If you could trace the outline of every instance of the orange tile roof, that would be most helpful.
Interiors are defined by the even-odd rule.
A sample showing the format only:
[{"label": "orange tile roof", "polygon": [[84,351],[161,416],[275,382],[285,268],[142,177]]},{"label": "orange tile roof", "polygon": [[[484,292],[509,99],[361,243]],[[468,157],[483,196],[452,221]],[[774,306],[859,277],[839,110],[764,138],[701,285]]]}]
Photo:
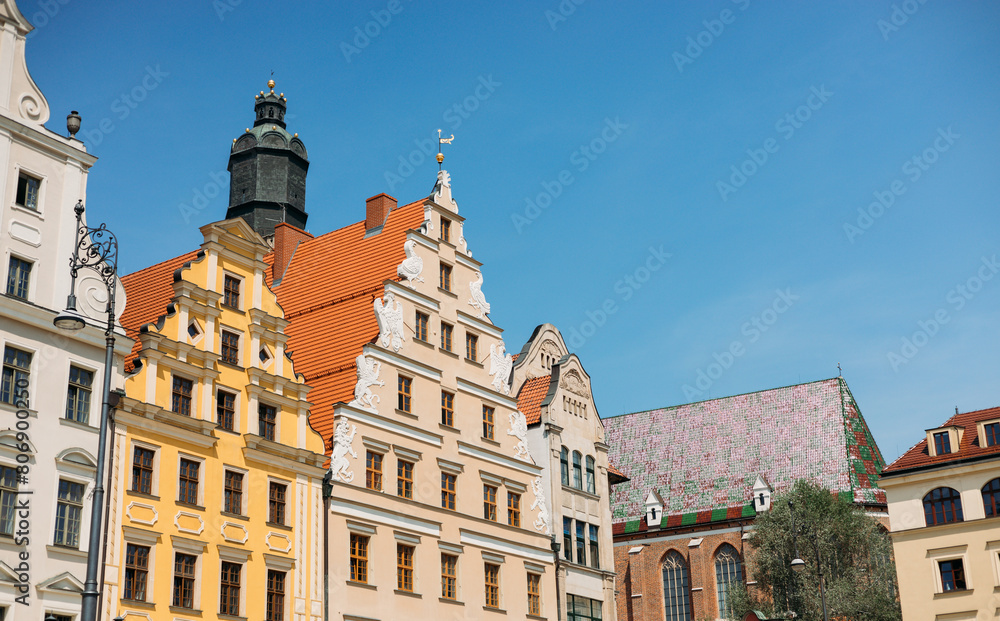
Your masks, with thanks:
[{"label": "orange tile roof", "polygon": [[619,477],[623,480],[628,480],[628,477],[609,462],[608,469],[609,474],[614,476]]},{"label": "orange tile roof", "polygon": [[986,439],[978,437],[978,422],[987,420],[1000,418],[1000,407],[956,414],[940,427],[956,426],[965,428],[958,451],[933,457],[929,455],[926,437],[907,451],[883,471],[883,476],[893,475],[901,472],[949,463],[949,462],[994,456],[1000,457],[1000,444],[986,446]]},{"label": "orange tile roof", "polygon": [[527,380],[522,386],[517,397],[518,409],[525,415],[528,425],[536,424],[540,422],[540,409],[543,399],[547,395],[551,381],[551,375],[545,375]]}]

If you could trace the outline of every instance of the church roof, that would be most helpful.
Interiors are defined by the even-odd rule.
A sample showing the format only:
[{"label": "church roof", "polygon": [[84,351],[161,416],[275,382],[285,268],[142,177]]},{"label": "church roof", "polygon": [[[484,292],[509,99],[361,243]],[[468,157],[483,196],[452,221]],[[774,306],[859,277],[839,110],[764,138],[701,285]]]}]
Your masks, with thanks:
[{"label": "church roof", "polygon": [[885,504],[885,494],[876,483],[886,464],[843,378],[827,380],[605,418],[606,442],[610,447],[609,460],[631,480],[612,487],[612,515],[616,534],[643,530],[644,500],[651,490],[657,490],[664,499],[664,525],[687,525],[756,515],[749,501],[753,484],[759,474],[780,494],[799,479],[807,479],[822,485],[858,504]]},{"label": "church roof", "polygon": [[1000,457],[1000,443],[988,446],[985,438],[979,437],[978,423],[982,421],[1000,419],[1000,406],[987,409],[956,414],[947,420],[941,427],[958,427],[965,428],[960,443],[955,452],[934,456],[929,455],[926,436],[897,459],[884,471],[887,476],[958,461],[964,461],[994,457]]}]

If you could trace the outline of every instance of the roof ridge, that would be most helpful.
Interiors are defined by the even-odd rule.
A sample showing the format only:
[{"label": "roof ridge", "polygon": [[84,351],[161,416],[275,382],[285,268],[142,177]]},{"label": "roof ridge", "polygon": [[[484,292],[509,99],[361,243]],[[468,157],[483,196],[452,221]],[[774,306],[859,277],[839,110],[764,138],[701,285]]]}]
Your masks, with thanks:
[{"label": "roof ridge", "polygon": [[[307,243],[318,240],[330,235],[344,231],[352,227],[365,223],[365,219],[363,217],[361,220],[355,221],[322,234],[313,236],[311,239],[303,240],[302,243]],[[410,207],[419,203],[422,203],[429,199],[426,197],[403,205],[399,205],[395,208],[391,210],[389,215],[386,220],[386,225],[388,222],[388,218],[391,217],[391,213],[397,211]]]},{"label": "roof ridge", "polygon": [[164,265],[178,260],[187,255],[199,251],[202,247],[199,245],[196,249],[184,252],[180,254],[152,265],[147,266],[125,275],[121,276],[121,279],[128,278]]}]

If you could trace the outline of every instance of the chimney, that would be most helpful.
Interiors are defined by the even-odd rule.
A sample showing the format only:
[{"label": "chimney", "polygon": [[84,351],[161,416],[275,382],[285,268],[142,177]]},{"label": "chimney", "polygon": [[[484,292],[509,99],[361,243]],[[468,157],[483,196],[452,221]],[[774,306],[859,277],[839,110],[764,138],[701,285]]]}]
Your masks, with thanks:
[{"label": "chimney", "polygon": [[391,210],[395,209],[397,205],[397,199],[384,193],[381,193],[366,200],[366,231],[382,227],[386,221]]},{"label": "chimney", "polygon": [[272,285],[278,284],[282,278],[287,267],[291,260],[295,250],[300,242],[313,238],[313,235],[286,223],[280,223],[275,226],[274,233],[274,260],[272,266]]}]

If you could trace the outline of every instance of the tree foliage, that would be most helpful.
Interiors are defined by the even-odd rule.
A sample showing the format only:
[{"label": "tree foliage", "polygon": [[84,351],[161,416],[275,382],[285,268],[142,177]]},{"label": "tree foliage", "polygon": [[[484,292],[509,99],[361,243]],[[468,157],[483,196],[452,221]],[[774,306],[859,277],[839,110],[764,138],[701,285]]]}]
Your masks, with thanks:
[{"label": "tree foliage", "polygon": [[[751,574],[757,584],[748,591],[742,588],[733,594],[733,604],[740,619],[751,610],[760,610],[776,617],[787,611],[794,611],[798,619],[821,621],[820,568],[825,580],[827,609],[830,619],[849,619],[855,621],[897,621],[901,619],[891,541],[888,534],[876,520],[825,488],[801,479],[785,494],[774,499],[770,511],[758,514],[749,541],[752,551],[748,556]],[[806,566],[801,573],[792,572],[791,563],[797,555]],[[792,510],[788,501],[794,503],[794,532]]]}]

